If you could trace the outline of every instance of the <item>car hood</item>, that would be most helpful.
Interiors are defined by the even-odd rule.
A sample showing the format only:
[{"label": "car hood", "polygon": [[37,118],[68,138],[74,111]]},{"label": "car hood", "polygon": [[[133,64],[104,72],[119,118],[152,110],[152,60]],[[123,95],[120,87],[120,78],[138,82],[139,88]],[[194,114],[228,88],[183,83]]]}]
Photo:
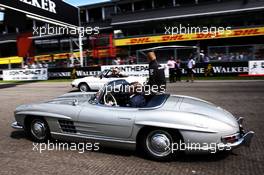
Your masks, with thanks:
[{"label": "car hood", "polygon": [[222,108],[211,103],[197,98],[188,97],[186,96],[182,96],[181,102],[179,106],[179,111],[191,113],[193,113],[205,116],[209,118],[217,120],[225,123],[231,126],[236,127],[238,125],[235,117],[229,112],[223,109]]},{"label": "car hood", "polygon": [[88,76],[86,77],[80,78],[77,80],[92,80],[101,79],[99,77],[93,76]]}]

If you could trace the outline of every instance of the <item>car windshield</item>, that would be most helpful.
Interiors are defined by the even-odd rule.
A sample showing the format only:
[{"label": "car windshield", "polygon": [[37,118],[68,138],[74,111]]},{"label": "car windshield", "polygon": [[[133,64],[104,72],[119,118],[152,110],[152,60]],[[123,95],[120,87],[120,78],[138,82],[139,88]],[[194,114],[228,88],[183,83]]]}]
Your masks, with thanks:
[{"label": "car windshield", "polygon": [[96,76],[98,77],[102,77],[106,75],[106,73],[110,70],[105,70],[101,72]]},{"label": "car windshield", "polygon": [[[128,84],[129,87],[129,83],[126,80],[122,79],[120,80],[118,80],[112,81],[107,84],[94,95],[89,101],[92,104],[105,104],[104,97],[105,95],[109,94],[113,95],[116,101],[118,106],[123,107],[128,107],[127,105],[127,101],[128,102],[126,98],[128,97],[128,99],[130,98],[131,94],[129,93],[125,93],[125,90]],[[168,94],[155,94],[151,95],[144,95],[144,97],[146,100],[146,104],[139,108],[146,108],[144,109],[160,107],[161,105],[165,103],[169,96]]]},{"label": "car windshield", "polygon": [[90,104],[98,104],[104,93],[104,88],[106,87],[101,88],[97,93],[96,93],[92,96],[91,97],[88,101]]},{"label": "car windshield", "polygon": [[106,92],[111,92],[117,90],[115,91],[119,91],[121,86],[123,85],[127,85],[130,84],[126,81],[127,80],[122,79],[118,80],[112,81],[105,85],[104,86],[104,87],[99,90],[96,94],[89,99],[89,103],[94,104],[96,104],[102,101],[103,96],[105,93]]}]

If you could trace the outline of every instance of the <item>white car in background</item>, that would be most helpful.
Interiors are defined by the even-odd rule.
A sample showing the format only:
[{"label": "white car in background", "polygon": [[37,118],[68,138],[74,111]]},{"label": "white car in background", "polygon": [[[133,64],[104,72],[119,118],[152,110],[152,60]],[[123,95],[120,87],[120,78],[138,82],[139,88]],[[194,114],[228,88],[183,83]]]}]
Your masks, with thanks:
[{"label": "white car in background", "polygon": [[81,78],[76,79],[72,81],[71,86],[77,88],[82,92],[87,92],[93,90],[97,90],[101,89],[104,85],[111,81],[120,80],[118,79],[123,79],[130,83],[134,82],[138,82],[142,84],[143,86],[147,81],[147,77],[133,76],[128,76],[120,74],[119,75],[118,77],[113,77],[113,70],[108,69],[103,71],[97,76],[92,76]]}]

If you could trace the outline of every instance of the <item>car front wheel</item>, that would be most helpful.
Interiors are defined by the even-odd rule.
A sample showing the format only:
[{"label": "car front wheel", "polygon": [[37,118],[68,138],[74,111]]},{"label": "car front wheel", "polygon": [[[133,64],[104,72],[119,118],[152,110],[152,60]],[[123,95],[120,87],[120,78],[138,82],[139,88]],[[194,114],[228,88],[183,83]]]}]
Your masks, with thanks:
[{"label": "car front wheel", "polygon": [[28,130],[33,141],[40,142],[46,142],[50,137],[50,133],[49,128],[47,123],[44,119],[38,118],[36,119],[31,120],[30,125],[28,126],[30,126],[29,130]]},{"label": "car front wheel", "polygon": [[179,142],[179,136],[178,138],[177,134],[172,134],[172,132],[165,129],[155,129],[144,133],[141,140],[140,139],[141,144],[141,148],[143,149],[145,155],[149,158],[153,160],[160,161],[166,161],[170,160],[176,155],[178,155],[178,151],[172,151],[172,145]]},{"label": "car front wheel", "polygon": [[85,83],[81,83],[79,86],[79,90],[82,92],[88,92],[90,90],[89,86]]}]

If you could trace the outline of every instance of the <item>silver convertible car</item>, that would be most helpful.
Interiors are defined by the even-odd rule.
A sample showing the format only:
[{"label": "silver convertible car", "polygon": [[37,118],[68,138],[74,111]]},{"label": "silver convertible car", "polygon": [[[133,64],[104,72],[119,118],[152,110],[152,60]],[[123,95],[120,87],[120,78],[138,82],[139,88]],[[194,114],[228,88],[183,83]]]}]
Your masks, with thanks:
[{"label": "silver convertible car", "polygon": [[18,129],[23,129],[35,142],[44,142],[51,138],[58,139],[95,141],[107,146],[128,149],[136,149],[141,151],[150,158],[158,161],[167,160],[178,155],[179,152],[206,152],[226,150],[231,150],[241,145],[249,145],[254,133],[253,131],[245,132],[242,126],[242,118],[235,118],[232,114],[218,106],[206,101],[192,97],[166,94],[152,95],[146,95],[146,105],[137,109],[126,104],[129,103],[129,94],[111,91],[109,89],[113,84],[121,86],[127,83],[125,80],[118,80],[109,83],[96,93],[68,93],[52,100],[41,103],[22,105],[17,107],[15,111],[15,116],[16,122],[12,123],[12,127]]}]

